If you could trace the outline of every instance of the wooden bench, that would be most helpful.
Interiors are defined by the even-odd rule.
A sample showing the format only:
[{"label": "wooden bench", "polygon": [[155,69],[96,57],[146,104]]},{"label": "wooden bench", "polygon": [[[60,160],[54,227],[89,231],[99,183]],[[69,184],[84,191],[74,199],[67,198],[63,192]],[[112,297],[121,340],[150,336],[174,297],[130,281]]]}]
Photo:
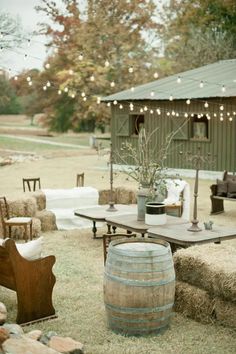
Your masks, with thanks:
[{"label": "wooden bench", "polygon": [[55,262],[55,256],[49,256],[31,261],[27,260],[20,255],[16,247],[15,242],[11,239],[7,239],[1,247],[0,245],[0,285],[15,291],[17,295],[17,303],[18,307],[16,323],[21,324],[27,324],[51,318],[55,318],[55,310],[52,303],[52,291],[56,280],[54,275],[52,272],[52,268]]},{"label": "wooden bench", "polygon": [[[211,203],[211,214],[218,214],[224,212],[224,200],[229,201],[236,201],[236,198],[231,198],[224,196],[218,196],[217,193],[217,184],[214,184],[210,186],[211,192],[211,197],[210,195]],[[224,171],[222,180],[225,181],[231,180],[234,179],[236,180],[236,175],[231,175],[226,171]]]}]

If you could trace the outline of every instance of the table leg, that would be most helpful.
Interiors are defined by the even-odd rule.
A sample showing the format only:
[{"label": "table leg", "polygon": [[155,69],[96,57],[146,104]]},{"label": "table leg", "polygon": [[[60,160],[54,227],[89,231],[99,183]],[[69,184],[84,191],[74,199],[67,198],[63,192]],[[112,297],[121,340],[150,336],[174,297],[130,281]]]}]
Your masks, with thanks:
[{"label": "table leg", "polygon": [[107,234],[111,234],[112,233],[111,230],[111,225],[107,224]]},{"label": "table leg", "polygon": [[96,221],[93,220],[93,229],[92,227],[93,236],[94,240],[96,238],[96,234],[97,230],[96,225]]}]

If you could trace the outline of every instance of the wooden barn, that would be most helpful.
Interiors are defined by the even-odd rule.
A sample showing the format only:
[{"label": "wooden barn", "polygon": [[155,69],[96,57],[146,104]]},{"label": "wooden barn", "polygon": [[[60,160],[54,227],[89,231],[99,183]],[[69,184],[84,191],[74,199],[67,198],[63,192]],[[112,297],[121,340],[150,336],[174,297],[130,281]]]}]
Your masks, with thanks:
[{"label": "wooden barn", "polygon": [[157,149],[171,131],[178,131],[172,141],[170,150],[165,165],[170,168],[187,169],[191,167],[182,156],[180,152],[196,153],[200,149],[202,155],[212,154],[215,160],[214,166],[204,166],[205,170],[221,171],[227,170],[235,173],[236,167],[236,59],[221,61],[154,81],[119,92],[103,98],[102,101],[111,107],[111,135],[113,150],[120,151],[123,142],[128,141],[135,146],[138,141],[137,137],[141,126],[144,126],[147,132],[155,131],[152,142],[153,148]]}]

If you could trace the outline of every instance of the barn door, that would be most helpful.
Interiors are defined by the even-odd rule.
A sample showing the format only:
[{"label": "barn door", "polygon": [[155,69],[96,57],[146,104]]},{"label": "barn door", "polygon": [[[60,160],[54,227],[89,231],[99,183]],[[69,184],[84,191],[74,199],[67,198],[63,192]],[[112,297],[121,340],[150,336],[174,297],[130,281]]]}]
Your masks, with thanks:
[{"label": "barn door", "polygon": [[116,116],[116,135],[119,136],[129,136],[130,134],[130,124],[129,115],[127,114],[120,114]]},{"label": "barn door", "polygon": [[189,129],[188,118],[182,117],[173,117],[171,118],[172,122],[172,131],[175,132],[174,139],[177,140],[188,140],[189,136]]}]

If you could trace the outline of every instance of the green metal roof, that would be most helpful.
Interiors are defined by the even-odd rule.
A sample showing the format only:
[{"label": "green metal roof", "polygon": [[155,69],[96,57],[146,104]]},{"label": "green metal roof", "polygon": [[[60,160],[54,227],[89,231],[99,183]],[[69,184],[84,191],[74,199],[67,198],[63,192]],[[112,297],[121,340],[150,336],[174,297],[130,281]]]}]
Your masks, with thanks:
[{"label": "green metal roof", "polygon": [[[231,60],[225,60],[221,61],[177,74],[145,84],[134,87],[134,90],[128,89],[102,98],[102,101],[107,102],[116,100],[118,101],[149,100],[169,100],[171,94],[174,99],[185,99],[190,98],[194,99],[201,98],[228,97],[236,97],[236,59]],[[182,82],[177,83],[178,76]],[[200,86],[201,80],[203,84],[202,89]],[[221,91],[224,84],[225,91]]]}]

